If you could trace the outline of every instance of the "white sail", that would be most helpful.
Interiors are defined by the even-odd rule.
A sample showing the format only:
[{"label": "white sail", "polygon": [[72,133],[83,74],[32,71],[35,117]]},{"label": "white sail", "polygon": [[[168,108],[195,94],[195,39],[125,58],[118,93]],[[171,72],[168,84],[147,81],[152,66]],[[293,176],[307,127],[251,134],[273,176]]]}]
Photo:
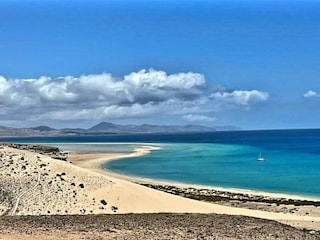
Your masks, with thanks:
[{"label": "white sail", "polygon": [[265,159],[264,157],[263,159],[261,152],[260,153],[260,154],[258,158],[257,157],[257,161],[264,161]]}]

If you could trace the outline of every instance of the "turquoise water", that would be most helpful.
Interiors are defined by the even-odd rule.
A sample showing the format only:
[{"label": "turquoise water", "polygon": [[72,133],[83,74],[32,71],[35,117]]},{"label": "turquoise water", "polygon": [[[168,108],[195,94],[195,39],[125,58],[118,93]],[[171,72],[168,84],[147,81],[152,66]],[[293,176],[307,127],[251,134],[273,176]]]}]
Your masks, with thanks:
[{"label": "turquoise water", "polygon": [[163,144],[162,148],[142,157],[123,159],[116,161],[109,162],[105,167],[117,172],[130,175],[195,184],[264,191],[268,192],[281,193],[319,197],[320,193],[319,176],[320,176],[319,165],[319,156],[307,153],[290,153],[278,151],[273,151],[263,152],[264,162],[257,161],[259,153],[262,149],[250,146],[217,144]]},{"label": "turquoise water", "polygon": [[[194,184],[232,188],[236,188],[269,192],[309,196],[320,198],[320,130],[278,130],[276,131],[249,131],[179,134],[145,134],[123,135],[88,136],[61,137],[0,139],[2,141],[26,143],[42,143],[57,146],[64,150],[87,152],[131,152],[137,147],[144,145],[153,145],[160,146],[161,150],[156,150],[147,155],[135,158],[122,159],[107,163],[105,167],[116,172],[136,176]],[[257,161],[260,151],[266,160],[262,162]]]}]

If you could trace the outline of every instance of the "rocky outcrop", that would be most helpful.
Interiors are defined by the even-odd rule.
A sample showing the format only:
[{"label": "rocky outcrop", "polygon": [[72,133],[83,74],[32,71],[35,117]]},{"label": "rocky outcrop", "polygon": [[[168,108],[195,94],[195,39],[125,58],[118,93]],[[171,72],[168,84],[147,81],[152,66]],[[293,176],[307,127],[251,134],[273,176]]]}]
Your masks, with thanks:
[{"label": "rocky outcrop", "polygon": [[286,240],[320,240],[319,232],[297,229],[274,221],[242,216],[221,215],[213,214],[174,214],[166,213],[164,214],[132,214],[110,215],[88,215],[84,216],[78,215],[50,216],[26,216],[0,217],[0,235],[6,239],[22,239],[18,236],[28,235],[30,239],[46,239],[49,235],[51,239],[87,239],[91,240],[96,239],[124,239],[128,240],[151,239],[157,240],[164,239],[174,239],[178,240],[187,239],[200,239],[209,240],[218,239],[232,240],[241,239],[245,240],[256,239],[275,240],[273,239]]},{"label": "rocky outcrop", "polygon": [[47,155],[55,159],[67,161],[68,153],[65,152],[61,152],[58,147],[46,146],[42,145],[28,144],[24,144],[8,143],[4,143],[1,145],[21,150],[26,150],[38,153],[43,155]]}]

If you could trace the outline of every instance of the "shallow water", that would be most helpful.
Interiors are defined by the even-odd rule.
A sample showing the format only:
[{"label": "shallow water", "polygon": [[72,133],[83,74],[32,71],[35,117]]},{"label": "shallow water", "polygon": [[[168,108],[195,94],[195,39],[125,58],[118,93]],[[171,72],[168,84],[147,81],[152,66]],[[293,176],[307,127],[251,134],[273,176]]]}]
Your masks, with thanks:
[{"label": "shallow water", "polygon": [[214,144],[163,144],[161,150],[154,151],[148,155],[132,159],[123,159],[107,163],[106,167],[112,170],[120,173],[138,176],[203,185],[256,190],[271,192],[313,196],[320,196],[319,176],[320,176],[319,156],[307,153],[291,153],[280,151],[270,150],[264,153],[265,161],[261,162],[257,161],[259,152],[265,150],[257,147],[238,145]]}]

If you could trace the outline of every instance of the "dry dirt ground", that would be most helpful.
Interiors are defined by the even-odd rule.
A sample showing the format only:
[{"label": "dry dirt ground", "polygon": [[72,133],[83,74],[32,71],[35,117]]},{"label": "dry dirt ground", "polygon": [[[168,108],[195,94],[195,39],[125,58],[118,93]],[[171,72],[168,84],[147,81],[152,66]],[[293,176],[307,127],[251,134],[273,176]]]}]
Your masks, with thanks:
[{"label": "dry dirt ground", "polygon": [[99,240],[106,239],[212,239],[218,240],[251,239],[257,239],[261,240],[266,239],[306,240],[320,239],[320,233],[315,231],[310,231],[299,229],[273,221],[248,217],[211,214],[121,214],[117,215],[69,215],[47,216],[4,216],[0,217],[0,239],[12,240],[15,239],[66,239],[64,240],[77,239]]}]

